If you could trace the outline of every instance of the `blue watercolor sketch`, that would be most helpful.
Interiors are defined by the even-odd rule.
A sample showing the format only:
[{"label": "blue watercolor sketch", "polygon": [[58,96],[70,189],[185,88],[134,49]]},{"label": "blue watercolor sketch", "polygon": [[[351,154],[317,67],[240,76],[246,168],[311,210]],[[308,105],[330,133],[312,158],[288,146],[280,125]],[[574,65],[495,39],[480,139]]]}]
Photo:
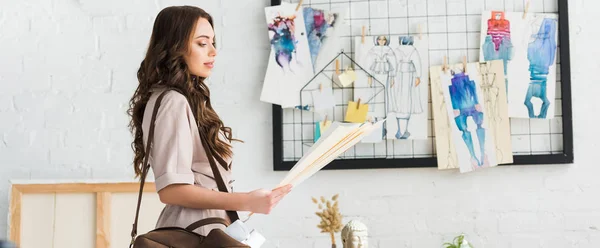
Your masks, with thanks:
[{"label": "blue watercolor sketch", "polygon": [[274,32],[274,34],[271,40],[271,44],[275,52],[275,60],[280,67],[285,70],[289,71],[291,70],[290,65],[293,56],[296,52],[296,45],[298,42],[295,37],[294,32],[295,24],[294,22],[295,16],[289,17],[281,16],[277,16],[272,20],[273,22],[268,24],[268,30]]},{"label": "blue watercolor sketch", "polygon": [[505,18],[505,13],[498,11],[492,11],[490,19],[487,22],[487,34],[484,42],[482,46],[484,61],[501,60],[504,62],[504,70],[506,89],[507,94],[508,92],[508,84],[507,69],[508,61],[512,60],[514,55],[513,45],[511,41],[511,34],[510,21]]},{"label": "blue watercolor sketch", "polygon": [[[323,10],[312,8],[303,8],[303,13],[306,29],[309,48],[312,62],[314,67],[317,57],[321,49],[322,44],[329,38],[327,34],[328,29],[336,25],[336,21],[339,16],[335,13],[327,13]],[[316,71],[316,68],[312,69]]]},{"label": "blue watercolor sketch", "polygon": [[[454,115],[454,119],[458,129],[462,134],[462,138],[468,148],[471,158],[471,163],[474,168],[485,166],[489,166],[488,157],[485,150],[485,144],[486,138],[485,136],[486,130],[483,126],[484,118],[483,108],[479,102],[479,97],[477,93],[477,87],[474,81],[470,79],[468,75],[462,72],[456,72],[452,71],[453,75],[449,89],[450,98]],[[476,133],[479,145],[481,158],[477,158],[472,138],[472,134],[468,129],[467,121],[470,116],[477,125]]]},{"label": "blue watercolor sketch", "polygon": [[[528,110],[529,118],[546,118],[547,112],[550,105],[550,101],[547,97],[547,77],[549,73],[549,67],[554,65],[557,45],[555,39],[557,27],[556,19],[548,18],[544,18],[542,24],[536,34],[533,35],[535,40],[528,45],[527,57],[529,61],[530,81],[526,96],[524,103]],[[534,96],[542,100],[542,105],[539,113],[536,117],[531,100]]]}]

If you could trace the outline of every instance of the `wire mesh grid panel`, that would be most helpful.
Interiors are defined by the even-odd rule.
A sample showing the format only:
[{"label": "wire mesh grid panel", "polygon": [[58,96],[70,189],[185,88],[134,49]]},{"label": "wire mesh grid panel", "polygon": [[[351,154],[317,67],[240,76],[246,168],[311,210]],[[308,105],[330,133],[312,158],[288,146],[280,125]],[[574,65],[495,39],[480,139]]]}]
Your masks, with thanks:
[{"label": "wire mesh grid panel", "polygon": [[[479,61],[480,51],[480,36],[482,11],[491,10],[523,12],[527,7],[529,12],[542,13],[560,13],[559,20],[566,17],[566,11],[559,9],[559,0],[531,0],[528,6],[526,0],[338,0],[304,0],[303,6],[326,10],[345,10],[345,24],[339,34],[342,50],[351,57],[354,57],[355,38],[364,35],[365,27],[367,36],[385,35],[391,37],[406,35],[428,35],[428,56],[429,66],[442,65],[444,56],[448,57],[448,63],[460,63],[465,55],[469,63]],[[562,80],[568,82],[568,67],[566,77],[562,77],[560,51],[557,55],[557,78],[554,105],[554,118],[544,119],[511,118],[510,122],[512,146],[515,157],[515,163],[536,163],[533,158],[537,155],[546,155],[540,162],[552,163],[555,158],[547,155],[565,155],[565,149],[569,153],[563,162],[568,162],[572,157],[572,137],[570,107],[570,87],[561,84]],[[341,156],[339,160],[374,159],[379,158],[414,161],[415,158],[432,158],[436,157],[435,144],[435,136],[431,111],[431,99],[429,99],[429,113],[427,127],[429,135],[426,139],[413,139],[409,140],[389,139],[373,144],[358,144]],[[297,108],[281,110],[281,161],[288,162],[299,160],[312,144],[315,122],[321,121],[323,117],[312,112]],[[347,102],[353,100],[352,88],[341,88],[335,91],[336,102]],[[340,121],[347,105],[338,104],[339,109],[333,118]],[[568,33],[560,34],[567,25],[559,25],[559,51],[561,47],[560,41],[566,41],[562,35],[566,35],[568,42]],[[342,58],[342,68],[353,62],[350,58]],[[436,163],[429,159],[426,166],[432,166]],[[334,71],[332,64],[323,70]],[[299,1],[283,1],[289,3],[296,3]]]},{"label": "wire mesh grid panel", "polygon": [[[295,112],[299,112],[300,116],[299,121],[291,125],[300,125],[300,134],[290,141],[295,144],[302,143],[302,154],[312,146],[320,138],[317,134],[321,130],[316,126],[333,121],[339,121],[344,120],[347,111],[349,107],[349,102],[355,100],[356,96],[353,91],[365,89],[372,93],[364,98],[356,101],[357,106],[364,104],[368,104],[369,108],[384,109],[386,100],[386,90],[385,85],[374,77],[347,54],[342,50],[338,55],[333,58],[324,68],[317,72],[314,77],[305,84],[300,91],[300,105]],[[357,159],[358,158],[385,158],[387,154],[385,144],[358,144],[341,156],[342,159],[347,158]],[[351,73],[358,79],[363,79],[372,78],[370,86],[360,87],[347,87],[341,81],[334,79],[347,72]],[[316,109],[316,99],[319,99],[317,95],[325,93],[329,90],[332,96],[330,101],[333,106]],[[385,110],[371,116],[370,120],[374,122],[386,118]],[[379,154],[375,153],[376,150],[382,151]]]}]

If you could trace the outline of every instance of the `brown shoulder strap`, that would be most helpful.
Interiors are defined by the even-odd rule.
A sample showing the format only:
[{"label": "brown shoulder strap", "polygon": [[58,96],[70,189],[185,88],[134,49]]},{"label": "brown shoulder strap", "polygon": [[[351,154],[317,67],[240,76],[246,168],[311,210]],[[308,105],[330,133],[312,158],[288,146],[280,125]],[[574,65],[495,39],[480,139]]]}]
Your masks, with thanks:
[{"label": "brown shoulder strap", "polygon": [[150,124],[149,132],[145,152],[145,156],[143,162],[143,167],[141,176],[140,187],[137,204],[135,217],[132,229],[131,235],[132,239],[131,241],[130,248],[132,246],[136,236],[137,236],[137,228],[139,213],[144,185],[147,174],[151,164],[148,163],[151,145],[152,145],[155,127],[155,122],[157,113],[161,103],[163,97],[168,91],[166,90],[160,94],[155,103]]},{"label": "brown shoulder strap", "polygon": [[[219,191],[224,192],[229,192],[226,186],[219,169],[215,163],[214,159],[218,160],[222,167],[228,170],[228,166],[225,160],[216,154],[215,154],[206,141],[207,139],[206,133],[199,129],[198,129],[200,136],[201,142],[207,155],[211,169],[215,178]],[[226,212],[229,218],[232,223],[239,219],[239,217],[236,211],[227,210]],[[182,93],[178,88],[172,88],[172,90]],[[188,101],[189,104],[189,98]]]},{"label": "brown shoulder strap", "polygon": [[[213,158],[218,158],[219,162],[224,166],[227,166],[224,160],[218,156],[214,155],[212,150],[209,146],[206,141],[206,135],[202,132],[200,132],[201,138],[200,138],[207,155],[211,168],[215,177],[216,182],[219,190],[223,192],[229,192],[225,184],[221,174]],[[227,210],[226,212],[229,218],[232,223],[239,219],[239,217],[236,211]]]}]

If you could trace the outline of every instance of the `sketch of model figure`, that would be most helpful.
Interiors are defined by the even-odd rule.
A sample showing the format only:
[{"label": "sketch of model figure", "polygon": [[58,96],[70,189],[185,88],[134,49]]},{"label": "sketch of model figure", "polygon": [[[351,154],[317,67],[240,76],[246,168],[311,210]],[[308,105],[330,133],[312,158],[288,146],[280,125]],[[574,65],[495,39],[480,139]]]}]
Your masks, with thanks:
[{"label": "sketch of model figure", "polygon": [[412,114],[418,114],[423,112],[419,88],[421,73],[421,63],[420,56],[417,50],[414,46],[414,38],[410,36],[399,36],[399,47],[395,49],[395,54],[397,58],[397,71],[395,79],[388,88],[388,112],[395,114],[397,122],[398,130],[395,136],[398,139],[407,139],[410,135],[408,128],[408,124]]},{"label": "sketch of model figure", "polygon": [[513,46],[511,41],[510,28],[510,22],[505,17],[504,12],[498,11],[492,11],[490,19],[488,21],[488,28],[487,35],[482,46],[484,61],[498,60],[502,60],[504,65],[504,70],[506,89],[507,93],[508,91],[507,63],[513,58]]},{"label": "sketch of model figure", "polygon": [[[556,36],[556,24],[555,20],[548,18],[544,18],[537,34],[534,34],[534,41],[529,43],[527,56],[530,63],[529,69],[530,73],[530,83],[527,91],[526,98],[524,103],[527,107],[530,118],[546,118],[547,112],[550,102],[546,95],[547,81],[547,76],[549,72],[549,67],[554,64],[555,59],[556,47],[555,34]],[[538,116],[535,116],[531,99],[532,97],[536,97],[542,100],[542,105]]]},{"label": "sketch of model figure", "polygon": [[[368,67],[371,74],[376,75],[383,75],[386,80],[386,88],[389,92],[390,85],[393,84],[396,70],[396,58],[393,50],[389,46],[390,41],[388,37],[381,35],[379,36],[375,36],[373,41],[375,46],[368,51],[367,58]],[[387,132],[385,127],[383,130],[383,138],[385,138]],[[369,86],[372,87],[372,80],[373,79],[369,78]]]},{"label": "sketch of model figure", "polygon": [[[447,136],[447,139],[442,141],[443,140],[436,140],[436,142],[444,142],[448,150],[446,156],[447,164],[444,169],[458,168],[458,166],[455,162],[456,155],[452,148],[452,138]],[[451,123],[449,118],[442,118],[438,120],[436,118],[436,127],[437,123],[441,123],[440,128],[442,129],[440,133],[446,133],[450,134],[452,131]],[[432,94],[434,94],[433,89],[437,89],[437,94],[439,99],[444,99],[444,91],[441,85],[441,81],[432,81]],[[440,111],[447,111],[447,103],[442,100],[440,106],[432,106],[432,108],[436,108]],[[438,154],[438,156],[442,156],[445,154]]]},{"label": "sketch of model figure", "polygon": [[[481,75],[481,81],[480,86],[484,96],[485,101],[486,113],[493,132],[497,132],[497,123],[501,122],[501,118],[498,112],[498,107],[499,89],[495,82],[496,78],[496,74],[490,72],[491,63],[482,63],[479,67],[479,75]],[[496,155],[499,160],[502,160],[502,150],[500,149],[498,144],[500,139],[495,139]]]},{"label": "sketch of model figure", "polygon": [[[462,132],[462,137],[471,155],[471,161],[473,168],[489,165],[488,158],[485,152],[485,129],[483,126],[484,118],[484,114],[480,104],[475,82],[469,78],[469,76],[462,72],[458,73],[454,73],[449,87],[449,91],[456,124],[458,129]],[[468,129],[467,120],[470,116],[477,125],[476,133],[479,143],[481,157],[477,158],[474,150],[474,146],[471,133]]]}]

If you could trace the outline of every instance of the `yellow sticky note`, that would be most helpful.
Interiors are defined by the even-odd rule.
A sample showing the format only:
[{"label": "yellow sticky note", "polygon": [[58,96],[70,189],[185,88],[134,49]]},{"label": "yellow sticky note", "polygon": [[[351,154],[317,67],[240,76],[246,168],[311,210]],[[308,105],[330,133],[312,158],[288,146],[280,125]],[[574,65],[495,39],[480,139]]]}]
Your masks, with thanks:
[{"label": "yellow sticky note", "polygon": [[348,105],[346,114],[345,119],[346,122],[359,123],[363,123],[366,121],[368,109],[368,104],[360,104],[358,108],[357,107],[357,102],[350,101]]},{"label": "yellow sticky note", "polygon": [[353,83],[356,79],[356,74],[353,70],[349,69],[347,70],[339,76],[340,81],[341,83],[344,87],[349,85]]},{"label": "yellow sticky note", "polygon": [[335,73],[334,74],[333,78],[335,82],[340,84],[344,87],[345,87],[353,83],[356,79],[356,73],[350,68],[349,68],[339,75]]}]

